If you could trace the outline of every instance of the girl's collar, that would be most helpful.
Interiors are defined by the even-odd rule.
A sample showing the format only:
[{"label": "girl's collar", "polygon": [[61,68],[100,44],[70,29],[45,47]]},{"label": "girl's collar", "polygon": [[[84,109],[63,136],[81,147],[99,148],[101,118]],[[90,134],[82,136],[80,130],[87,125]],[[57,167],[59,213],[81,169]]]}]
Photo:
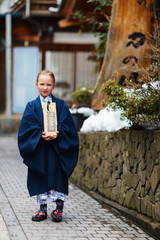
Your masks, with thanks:
[{"label": "girl's collar", "polygon": [[40,95],[40,100],[43,101],[47,101],[45,102],[50,101],[52,102],[52,95],[50,95],[46,97],[45,98]]}]

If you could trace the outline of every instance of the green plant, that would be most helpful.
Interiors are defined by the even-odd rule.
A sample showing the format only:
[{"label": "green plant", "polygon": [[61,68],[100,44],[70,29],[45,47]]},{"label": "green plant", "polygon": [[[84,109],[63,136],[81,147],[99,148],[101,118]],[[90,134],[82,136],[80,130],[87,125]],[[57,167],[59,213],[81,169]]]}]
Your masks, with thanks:
[{"label": "green plant", "polygon": [[106,82],[102,90],[104,92],[105,92],[108,97],[108,101],[103,101],[103,106],[111,107],[113,110],[118,109],[119,109],[123,110],[122,117],[126,117],[130,120],[131,120],[133,124],[140,124],[143,122],[149,123],[153,123],[155,124],[160,122],[160,81],[148,82],[142,85],[136,86],[135,86],[131,89],[127,89],[117,83],[119,82],[115,79],[114,80],[110,80]]},{"label": "green plant", "polygon": [[106,6],[112,6],[113,2],[113,0],[90,0],[86,1],[89,3],[93,3],[96,4],[95,11],[97,11],[104,10],[102,9]]},{"label": "green plant", "polygon": [[81,31],[85,30],[89,25],[90,31],[95,33],[95,37],[99,37],[99,42],[95,44],[95,49],[97,53],[97,58],[99,59],[103,59],[105,52],[106,43],[107,39],[109,26],[110,20],[109,15],[108,17],[105,11],[106,11],[106,7],[112,6],[113,2],[113,0],[88,0],[87,2],[88,4],[91,3],[95,6],[92,15],[91,13],[87,14],[83,13],[84,12],[77,10],[79,11],[74,12],[73,17],[73,19],[77,19],[83,22],[80,26],[80,31]]},{"label": "green plant", "polygon": [[73,102],[78,105],[87,106],[85,105],[90,106],[91,104],[91,103],[93,92],[93,88],[91,87],[83,87],[79,86],[75,91],[75,92],[72,93]]}]

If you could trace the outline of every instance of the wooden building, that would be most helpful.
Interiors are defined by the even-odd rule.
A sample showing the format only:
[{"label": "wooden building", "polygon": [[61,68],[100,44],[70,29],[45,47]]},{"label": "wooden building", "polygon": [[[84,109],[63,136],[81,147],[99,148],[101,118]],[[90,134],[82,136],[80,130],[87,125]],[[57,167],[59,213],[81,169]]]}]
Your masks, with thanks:
[{"label": "wooden building", "polygon": [[[35,85],[36,77],[38,72],[43,69],[50,69],[55,73],[56,79],[56,87],[54,91],[56,96],[64,99],[71,106],[71,94],[79,85],[84,86],[88,85],[95,86],[97,79],[97,73],[95,73],[96,62],[92,60],[94,55],[94,44],[97,41],[93,34],[85,33],[79,33],[78,28],[79,21],[72,21],[71,16],[76,9],[84,9],[88,11],[86,3],[86,0],[77,1],[73,0],[11,0],[12,28],[12,109],[12,113],[22,113],[27,102],[35,98],[38,94]],[[6,13],[5,0],[0,1],[0,64],[1,68],[0,81],[0,112],[4,113],[6,109],[6,95],[5,62],[5,17]]]}]

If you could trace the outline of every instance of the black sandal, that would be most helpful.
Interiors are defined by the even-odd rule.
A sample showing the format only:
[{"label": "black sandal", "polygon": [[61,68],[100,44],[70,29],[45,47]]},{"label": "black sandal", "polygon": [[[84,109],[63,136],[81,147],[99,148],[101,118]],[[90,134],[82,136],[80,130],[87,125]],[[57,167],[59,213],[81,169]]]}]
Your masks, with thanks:
[{"label": "black sandal", "polygon": [[52,211],[51,216],[55,222],[61,222],[62,220],[62,213],[58,213],[60,212],[57,210],[53,210],[53,213]]},{"label": "black sandal", "polygon": [[40,209],[40,210],[35,212],[35,213],[32,217],[32,221],[39,221],[37,222],[45,220],[47,217],[47,212],[43,211]]}]

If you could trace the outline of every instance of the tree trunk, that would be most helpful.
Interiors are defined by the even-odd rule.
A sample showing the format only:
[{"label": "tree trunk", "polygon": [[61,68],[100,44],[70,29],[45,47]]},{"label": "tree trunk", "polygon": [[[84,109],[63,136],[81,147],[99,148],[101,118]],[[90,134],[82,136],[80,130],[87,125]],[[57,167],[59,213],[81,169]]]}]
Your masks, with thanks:
[{"label": "tree trunk", "polygon": [[109,29],[105,55],[102,67],[95,90],[92,102],[92,107],[95,109],[102,109],[101,101],[105,98],[105,95],[101,93],[101,89],[104,83],[109,80],[116,71],[120,74],[121,78],[133,78],[134,75],[134,81],[137,81],[140,76],[138,69],[148,66],[150,63],[150,59],[146,57],[145,53],[146,51],[146,46],[148,41],[148,37],[151,32],[151,6],[152,0],[114,0],[113,3],[111,18],[110,27]]}]

